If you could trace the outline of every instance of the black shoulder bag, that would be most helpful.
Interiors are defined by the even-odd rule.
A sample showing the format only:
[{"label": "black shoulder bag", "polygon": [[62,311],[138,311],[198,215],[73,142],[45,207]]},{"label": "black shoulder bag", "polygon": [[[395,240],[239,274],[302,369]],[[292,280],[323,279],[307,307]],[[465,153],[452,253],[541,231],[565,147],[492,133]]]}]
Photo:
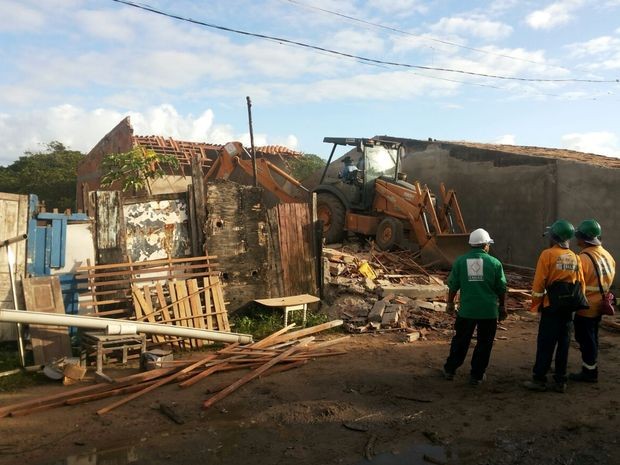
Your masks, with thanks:
[{"label": "black shoulder bag", "polygon": [[580,282],[576,281],[573,283],[562,281],[556,281],[548,285],[546,289],[550,304],[551,309],[557,313],[569,315],[576,311],[590,308],[589,304],[585,296]]}]

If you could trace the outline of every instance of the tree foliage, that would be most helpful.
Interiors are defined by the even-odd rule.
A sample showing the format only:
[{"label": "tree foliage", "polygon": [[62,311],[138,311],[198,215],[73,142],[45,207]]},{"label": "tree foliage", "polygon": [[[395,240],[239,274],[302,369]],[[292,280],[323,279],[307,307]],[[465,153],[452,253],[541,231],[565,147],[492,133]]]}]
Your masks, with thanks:
[{"label": "tree foliage", "polygon": [[164,167],[167,166],[174,169],[179,168],[179,162],[177,156],[166,154],[159,154],[152,150],[138,146],[129,151],[121,153],[108,155],[103,161],[102,166],[104,174],[102,181],[102,186],[110,186],[117,181],[121,183],[121,189],[124,191],[131,191],[135,194],[145,188],[149,194],[151,193],[149,180],[154,180],[165,175]]},{"label": "tree foliage", "polygon": [[292,159],[289,163],[292,169],[292,175],[298,180],[303,180],[305,179],[320,169],[325,168],[326,161],[317,155],[313,154],[305,154],[300,157]]},{"label": "tree foliage", "polygon": [[0,191],[19,194],[36,194],[40,201],[44,202],[50,211],[53,207],[63,211],[69,208],[74,209],[75,205],[77,170],[77,166],[84,155],[78,151],[70,150],[63,144],[57,141],[53,141],[46,144],[46,150],[35,152],[25,150],[24,155],[7,167],[0,167]]}]

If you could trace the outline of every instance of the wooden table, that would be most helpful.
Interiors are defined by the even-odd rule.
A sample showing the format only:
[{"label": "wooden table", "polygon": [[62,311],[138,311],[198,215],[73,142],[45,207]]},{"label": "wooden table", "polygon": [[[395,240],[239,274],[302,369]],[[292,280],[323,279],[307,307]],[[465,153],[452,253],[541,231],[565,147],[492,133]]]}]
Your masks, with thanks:
[{"label": "wooden table", "polygon": [[268,307],[275,308],[281,308],[284,312],[284,326],[287,326],[288,322],[288,313],[295,311],[303,311],[303,324],[305,325],[307,318],[307,305],[311,303],[320,302],[319,298],[315,296],[307,294],[300,294],[302,295],[297,295],[285,297],[264,299],[256,299],[255,302]]}]

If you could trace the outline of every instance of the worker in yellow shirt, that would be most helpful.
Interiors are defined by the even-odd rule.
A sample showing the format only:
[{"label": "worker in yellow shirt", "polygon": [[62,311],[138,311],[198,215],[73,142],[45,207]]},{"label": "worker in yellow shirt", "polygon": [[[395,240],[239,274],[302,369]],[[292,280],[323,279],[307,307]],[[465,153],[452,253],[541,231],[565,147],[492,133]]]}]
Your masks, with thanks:
[{"label": "worker in yellow shirt", "polygon": [[582,368],[581,372],[569,374],[569,380],[573,381],[598,382],[598,368],[597,364],[598,346],[598,330],[601,319],[600,307],[602,300],[602,292],[608,292],[613,282],[615,274],[615,261],[608,251],[603,248],[600,238],[602,230],[600,225],[595,219],[589,219],[581,222],[575,234],[581,251],[579,253],[586,285],[586,295],[591,308],[578,311],[574,319],[574,328],[575,338],[579,345],[582,358]]},{"label": "worker in yellow shirt", "polygon": [[553,377],[554,383],[550,388],[557,392],[565,392],[567,377],[566,373],[573,315],[572,311],[560,310],[557,304],[552,305],[550,296],[556,297],[555,290],[560,284],[569,287],[579,286],[585,291],[585,285],[579,257],[569,249],[569,242],[574,234],[574,226],[566,220],[557,220],[548,230],[549,248],[543,250],[538,260],[532,288],[532,301],[530,311],[540,313],[539,329],[537,340],[537,348],[532,380],[524,383],[525,388],[536,391],[547,391],[547,375],[555,354],[555,371]]}]

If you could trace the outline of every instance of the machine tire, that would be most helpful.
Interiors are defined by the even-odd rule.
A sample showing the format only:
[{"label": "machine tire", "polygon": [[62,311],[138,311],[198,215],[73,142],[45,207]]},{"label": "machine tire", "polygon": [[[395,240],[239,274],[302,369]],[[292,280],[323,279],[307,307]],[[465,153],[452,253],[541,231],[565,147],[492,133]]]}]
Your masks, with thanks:
[{"label": "machine tire", "polygon": [[403,226],[400,220],[390,217],[385,217],[379,224],[377,228],[376,237],[375,235],[376,244],[380,250],[388,251],[393,249],[401,243],[403,236]]},{"label": "machine tire", "polygon": [[317,215],[319,220],[323,221],[323,236],[326,243],[335,243],[339,242],[343,239],[345,231],[345,207],[339,199],[331,193],[324,192],[317,195]]}]

